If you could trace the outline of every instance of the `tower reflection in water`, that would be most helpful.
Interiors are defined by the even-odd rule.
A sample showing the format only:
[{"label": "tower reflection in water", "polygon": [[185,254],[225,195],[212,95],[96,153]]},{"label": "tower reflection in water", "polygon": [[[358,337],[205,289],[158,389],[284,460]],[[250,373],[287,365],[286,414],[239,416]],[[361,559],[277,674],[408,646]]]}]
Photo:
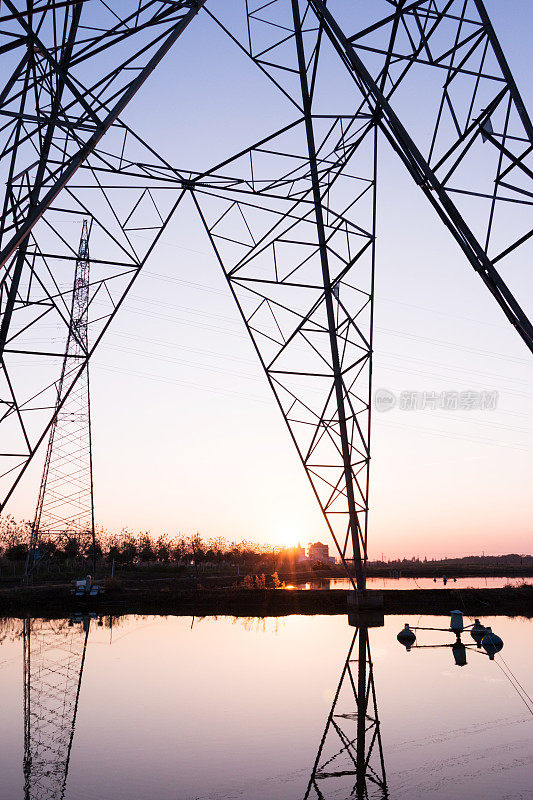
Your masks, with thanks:
[{"label": "tower reflection in water", "polygon": [[[25,620],[23,630],[24,646],[24,800],[64,800],[91,619],[88,615],[67,620]],[[387,800],[388,796],[368,628],[383,623],[383,619],[360,616],[357,621],[303,800],[344,800],[350,796],[359,800]]]},{"label": "tower reflection in water", "polygon": [[64,800],[78,704],[90,624],[89,615],[69,620],[25,620],[23,630],[24,656],[24,800]]},{"label": "tower reflection in water", "polygon": [[385,800],[389,797],[387,785],[369,636],[369,628],[383,625],[383,615],[368,613],[356,616],[351,621],[355,628],[316,757],[304,800],[343,800],[354,797],[358,800]]}]

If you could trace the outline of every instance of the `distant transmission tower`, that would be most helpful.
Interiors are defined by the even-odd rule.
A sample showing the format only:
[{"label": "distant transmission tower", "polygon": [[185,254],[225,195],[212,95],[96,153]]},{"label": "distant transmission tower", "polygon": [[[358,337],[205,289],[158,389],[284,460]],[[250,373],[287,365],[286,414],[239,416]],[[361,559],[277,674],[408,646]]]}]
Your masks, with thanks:
[{"label": "distant transmission tower", "polygon": [[60,800],[64,798],[87,644],[90,622],[88,616],[82,625],[69,623],[64,620],[24,620],[24,640],[24,800]]},{"label": "distant transmission tower", "polygon": [[[57,414],[51,428],[30,542],[25,576],[31,575],[47,552],[46,546],[70,539],[76,540],[80,553],[86,553],[91,545],[94,569],[95,551],[90,407],[88,364],[86,360],[88,352],[88,313],[90,264],[89,259],[89,227],[84,219],[75,269],[70,321],[64,359],[57,390]],[[65,399],[65,391],[71,385],[80,366],[85,361],[86,365]]]}]

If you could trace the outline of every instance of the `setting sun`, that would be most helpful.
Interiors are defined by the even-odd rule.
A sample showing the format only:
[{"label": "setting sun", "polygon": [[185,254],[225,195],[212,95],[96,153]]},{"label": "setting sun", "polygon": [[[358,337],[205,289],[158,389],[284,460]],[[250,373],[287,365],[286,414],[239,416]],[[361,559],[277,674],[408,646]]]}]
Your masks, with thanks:
[{"label": "setting sun", "polygon": [[288,548],[293,548],[302,544],[303,533],[301,529],[296,525],[285,523],[274,529],[272,535],[273,544]]}]

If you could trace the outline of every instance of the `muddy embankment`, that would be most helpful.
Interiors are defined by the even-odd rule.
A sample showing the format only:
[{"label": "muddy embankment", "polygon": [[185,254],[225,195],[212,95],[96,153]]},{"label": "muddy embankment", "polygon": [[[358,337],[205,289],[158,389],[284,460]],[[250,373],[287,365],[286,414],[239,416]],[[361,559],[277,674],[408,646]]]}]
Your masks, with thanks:
[{"label": "muddy embankment", "polygon": [[[57,585],[25,588],[13,587],[0,589],[0,616],[27,617],[64,617],[74,612],[92,611],[99,615],[149,614],[172,615],[187,615],[280,616],[292,614],[326,615],[347,613],[347,592],[343,590],[304,590],[270,589],[248,590],[236,588],[185,588],[174,581],[157,581],[152,584],[126,585],[110,584],[98,598],[87,600],[73,599],[68,585]],[[470,616],[486,616],[501,615],[533,617],[533,585],[492,589],[399,589],[383,590],[384,614],[447,614],[457,608]]]}]

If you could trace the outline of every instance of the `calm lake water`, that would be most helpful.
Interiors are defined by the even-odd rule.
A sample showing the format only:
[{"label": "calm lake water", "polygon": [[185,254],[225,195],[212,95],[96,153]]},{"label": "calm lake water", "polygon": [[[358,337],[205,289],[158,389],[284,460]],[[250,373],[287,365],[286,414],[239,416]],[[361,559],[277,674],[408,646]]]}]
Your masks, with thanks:
[{"label": "calm lake water", "polygon": [[[445,585],[442,578],[432,579],[434,578],[367,578],[368,588],[377,589],[418,589],[453,588],[457,589],[464,588],[499,588],[509,585],[533,584],[533,577],[459,577],[454,580],[452,575]],[[295,584],[295,588],[302,589],[351,589],[352,585],[347,578],[334,578],[300,584]]]},{"label": "calm lake water", "polygon": [[[524,800],[532,798],[533,722],[532,621],[516,618],[482,618],[504,639],[504,649],[491,662],[482,649],[466,648],[467,665],[456,667],[451,647],[419,647],[407,652],[395,639],[405,621],[418,626],[445,628],[448,618],[410,615],[386,617],[384,626],[356,632],[343,616],[292,616],[276,619],[127,617],[102,623],[0,620],[0,797],[4,800],[97,800],[346,800],[353,797],[398,800]],[[454,639],[449,632],[418,631],[418,645],[450,645]],[[473,644],[469,633],[462,640]]]}]

